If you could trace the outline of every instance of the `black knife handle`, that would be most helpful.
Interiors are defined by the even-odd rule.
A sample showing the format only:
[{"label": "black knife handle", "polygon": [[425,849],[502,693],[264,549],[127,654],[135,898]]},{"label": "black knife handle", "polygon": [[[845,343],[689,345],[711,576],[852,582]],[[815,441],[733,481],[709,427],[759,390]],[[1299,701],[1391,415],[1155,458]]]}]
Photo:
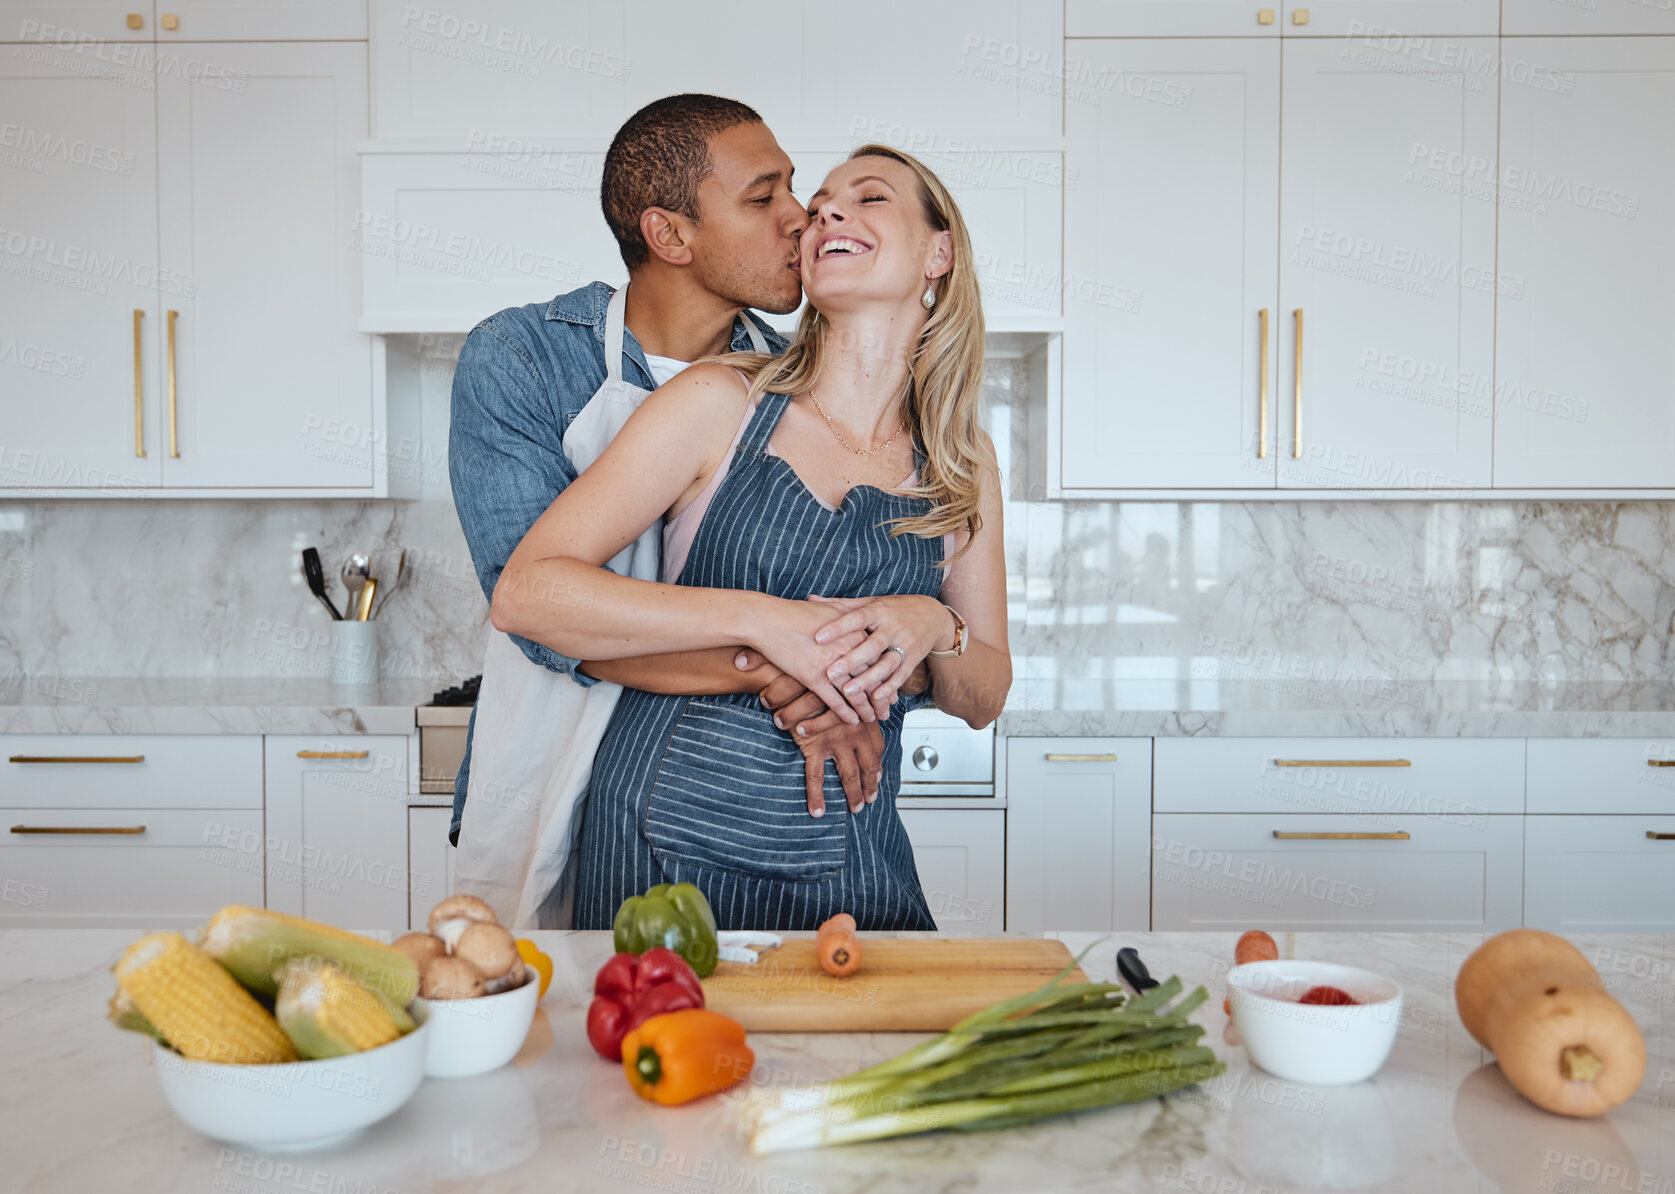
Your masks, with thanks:
[{"label": "black knife handle", "polygon": [[1158,981],[1151,977],[1147,969],[1134,948],[1125,946],[1117,952],[1117,965],[1120,976],[1137,992],[1143,992],[1159,985]]}]

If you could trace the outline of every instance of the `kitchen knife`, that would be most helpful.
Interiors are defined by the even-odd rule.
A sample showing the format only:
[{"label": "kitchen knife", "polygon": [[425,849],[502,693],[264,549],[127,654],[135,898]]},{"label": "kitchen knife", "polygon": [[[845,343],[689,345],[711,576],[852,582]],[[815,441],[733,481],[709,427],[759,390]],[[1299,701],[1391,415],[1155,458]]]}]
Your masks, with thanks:
[{"label": "kitchen knife", "polygon": [[1134,948],[1125,946],[1117,952],[1117,967],[1122,978],[1139,994],[1159,985],[1158,981],[1151,977],[1145,965]]},{"label": "kitchen knife", "polygon": [[310,590],[328,610],[334,620],[345,620],[327,593],[323,573],[323,568],[317,548],[309,547],[302,551],[302,567],[304,576]]}]

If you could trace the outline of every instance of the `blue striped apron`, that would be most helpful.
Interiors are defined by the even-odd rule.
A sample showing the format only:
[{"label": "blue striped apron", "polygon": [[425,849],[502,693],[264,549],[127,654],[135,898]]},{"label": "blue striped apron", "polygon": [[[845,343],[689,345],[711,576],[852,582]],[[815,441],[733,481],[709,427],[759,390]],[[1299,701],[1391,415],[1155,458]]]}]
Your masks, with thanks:
[{"label": "blue striped apron", "polygon": [[[810,930],[837,912],[849,912],[868,930],[934,930],[898,809],[902,701],[882,726],[885,751],[877,801],[851,815],[833,765],[826,765],[824,817],[808,815],[802,754],[752,693],[696,697],[661,695],[626,689],[595,760],[583,823],[577,881],[576,928],[609,929],[621,901],[661,882],[693,882],[705,892],[723,929]],[[835,512],[818,502],[787,462],[765,451],[790,398],[764,394],[697,530],[678,585],[760,591],[796,601],[816,593],[844,597],[940,593],[942,539],[888,534],[886,520],[926,513],[930,503],[865,485],[853,487]]]}]

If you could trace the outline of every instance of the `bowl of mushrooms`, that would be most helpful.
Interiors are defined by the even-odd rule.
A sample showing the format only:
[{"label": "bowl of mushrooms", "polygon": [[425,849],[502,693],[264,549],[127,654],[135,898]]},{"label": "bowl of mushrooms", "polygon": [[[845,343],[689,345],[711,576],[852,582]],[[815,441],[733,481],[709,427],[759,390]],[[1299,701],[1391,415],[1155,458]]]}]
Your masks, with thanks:
[{"label": "bowl of mushrooms", "polygon": [[532,969],[526,965],[510,932],[499,924],[491,906],[474,896],[455,895],[437,904],[428,917],[428,932],[410,932],[391,943],[413,958],[420,969],[420,997],[429,1002],[430,1036],[425,1071],[427,1077],[462,1077],[485,1073],[507,1064],[521,1048],[533,1021],[541,987]]}]

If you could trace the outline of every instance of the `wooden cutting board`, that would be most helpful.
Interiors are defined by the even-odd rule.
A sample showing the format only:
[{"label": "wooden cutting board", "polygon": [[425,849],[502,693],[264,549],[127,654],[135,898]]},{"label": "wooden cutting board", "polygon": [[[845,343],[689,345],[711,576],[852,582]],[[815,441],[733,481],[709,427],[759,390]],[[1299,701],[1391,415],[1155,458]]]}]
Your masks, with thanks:
[{"label": "wooden cutting board", "polygon": [[[965,1017],[994,1003],[1041,987],[1074,960],[1061,941],[1024,938],[863,938],[862,967],[854,974],[840,979],[821,971],[812,938],[787,938],[781,946],[764,952],[755,965],[723,961],[703,983],[707,1007],[735,1019],[749,1031],[770,1032],[945,1031]],[[1079,967],[1064,982],[1088,981]]]}]

